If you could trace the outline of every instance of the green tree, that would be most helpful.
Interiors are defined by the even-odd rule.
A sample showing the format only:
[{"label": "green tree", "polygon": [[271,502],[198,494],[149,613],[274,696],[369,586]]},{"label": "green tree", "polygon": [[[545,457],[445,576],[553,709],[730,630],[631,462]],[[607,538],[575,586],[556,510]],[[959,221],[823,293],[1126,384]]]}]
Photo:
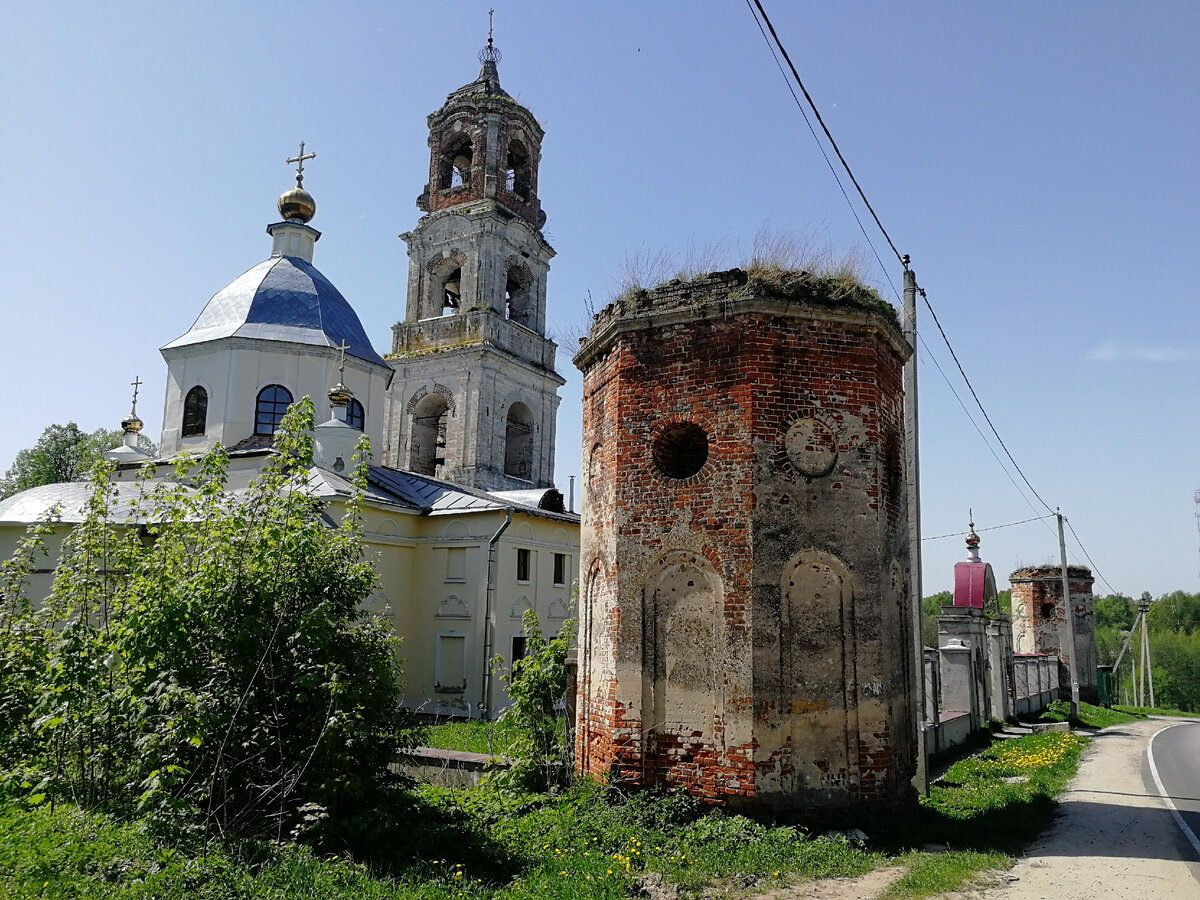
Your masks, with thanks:
[{"label": "green tree", "polygon": [[[364,554],[356,499],[335,527],[304,485],[311,458],[312,404],[305,399],[287,414],[276,442],[278,452],[246,491],[235,495],[224,490],[227,455],[216,449],[193,468],[181,462],[173,479],[144,482],[133,525],[113,523],[113,487],[98,466],[88,517],[69,535],[49,599],[36,611],[14,590],[4,589],[6,638],[0,670],[26,673],[22,681],[0,683],[0,710],[12,710],[0,738],[0,762],[10,773],[9,785],[27,784],[34,800],[68,798],[95,808],[218,832],[261,833],[279,839],[316,820],[327,835],[358,826],[397,781],[388,768],[410,737],[398,714],[402,683],[393,638],[387,624],[362,612],[361,601],[375,588],[374,570]],[[20,559],[5,570],[4,586],[21,582]],[[31,671],[36,700],[30,709]]]},{"label": "green tree", "polygon": [[937,640],[938,626],[937,619],[942,613],[942,607],[953,604],[953,594],[949,591],[943,591],[922,599],[922,639],[924,646],[937,647]]},{"label": "green tree", "polygon": [[[522,618],[526,644],[525,656],[513,663],[510,674],[499,676],[508,683],[510,706],[500,715],[500,721],[517,726],[522,736],[511,749],[516,759],[509,769],[497,777],[502,784],[522,790],[546,791],[557,785],[565,784],[570,776],[570,760],[566,724],[556,707],[563,698],[567,682],[566,662],[576,623],[574,619],[566,620],[556,635],[550,638],[544,637],[535,611],[527,608]],[[503,665],[503,660],[496,656],[493,666]]]},{"label": "green tree", "polygon": [[[45,429],[33,447],[19,451],[12,465],[0,481],[0,499],[39,485],[84,480],[94,465],[102,459],[104,452],[119,445],[123,438],[122,432],[100,429],[90,433],[83,432],[74,421],[64,425],[53,424]],[[140,434],[137,446],[152,455],[157,453],[157,446]]]},{"label": "green tree", "polygon": [[1200,594],[1188,594],[1181,590],[1177,590],[1160,597],[1151,604],[1147,616],[1149,629],[1156,631],[1168,631],[1189,635],[1200,626]]}]

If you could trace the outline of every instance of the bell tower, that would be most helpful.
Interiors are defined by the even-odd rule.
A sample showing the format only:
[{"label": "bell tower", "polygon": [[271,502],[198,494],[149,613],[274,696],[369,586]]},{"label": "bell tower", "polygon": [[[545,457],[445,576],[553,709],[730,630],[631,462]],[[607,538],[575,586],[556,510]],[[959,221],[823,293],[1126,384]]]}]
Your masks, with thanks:
[{"label": "bell tower", "polygon": [[424,213],[414,230],[400,236],[408,245],[409,271],[405,320],[393,326],[393,348],[388,360],[397,373],[391,388],[383,455],[384,464],[487,490],[552,487],[558,388],[566,381],[554,370],[556,344],[546,337],[546,282],[553,251],[541,231],[546,219],[537,193],[543,131],[533,115],[501,89],[497,65],[501,56],[489,37],[478,79],[451,93],[442,107],[428,117],[430,157],[428,181],[416,204]]}]

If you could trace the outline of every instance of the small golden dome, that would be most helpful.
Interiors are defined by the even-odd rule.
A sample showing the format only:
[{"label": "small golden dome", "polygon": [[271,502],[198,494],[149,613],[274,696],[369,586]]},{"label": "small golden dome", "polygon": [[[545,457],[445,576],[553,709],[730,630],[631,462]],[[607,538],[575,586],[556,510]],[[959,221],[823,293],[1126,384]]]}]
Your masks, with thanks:
[{"label": "small golden dome", "polygon": [[337,407],[347,406],[353,398],[353,393],[343,384],[340,382],[328,391],[328,397],[332,406]]},{"label": "small golden dome", "polygon": [[144,425],[143,421],[134,414],[132,414],[121,421],[121,427],[125,433],[140,433]]},{"label": "small golden dome", "polygon": [[315,199],[303,188],[297,187],[287,191],[280,196],[278,203],[279,212],[285,220],[307,223],[314,217],[316,209]]}]

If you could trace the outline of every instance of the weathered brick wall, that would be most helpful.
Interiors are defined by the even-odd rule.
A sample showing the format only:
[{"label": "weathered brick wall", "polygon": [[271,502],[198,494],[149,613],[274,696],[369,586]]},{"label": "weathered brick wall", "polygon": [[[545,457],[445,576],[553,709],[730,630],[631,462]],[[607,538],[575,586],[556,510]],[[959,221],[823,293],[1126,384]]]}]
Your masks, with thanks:
[{"label": "weathered brick wall", "polygon": [[[1050,653],[1058,657],[1060,697],[1068,699],[1071,695],[1069,667],[1071,654],[1063,648],[1066,608],[1062,600],[1061,568],[1049,565],[1022,568],[1011,573],[1013,642],[1016,653]],[[1094,581],[1091,571],[1085,567],[1069,566],[1068,571],[1068,585],[1074,617],[1075,652],[1081,699],[1087,702],[1096,702],[1098,698],[1096,681],[1097,655],[1092,587]]]},{"label": "weathered brick wall", "polygon": [[[811,807],[863,802],[888,803],[908,794],[917,751],[907,595],[901,369],[908,350],[892,323],[875,314],[749,295],[744,274],[736,270],[634,296],[603,311],[576,361],[585,374],[584,453],[588,472],[582,534],[581,651],[577,761],[583,771],[642,783],[679,783],[706,799],[783,807]],[[696,473],[672,478],[655,459],[687,445],[686,422],[708,435],[707,459]]]}]

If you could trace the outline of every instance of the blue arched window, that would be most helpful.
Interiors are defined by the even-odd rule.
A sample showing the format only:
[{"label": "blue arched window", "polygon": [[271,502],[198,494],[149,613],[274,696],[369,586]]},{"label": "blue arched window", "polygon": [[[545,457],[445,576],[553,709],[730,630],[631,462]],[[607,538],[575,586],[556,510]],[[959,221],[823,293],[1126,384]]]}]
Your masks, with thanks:
[{"label": "blue arched window", "polygon": [[365,411],[363,405],[357,399],[351,398],[348,405],[346,413],[346,424],[359,430],[364,430],[365,424]]},{"label": "blue arched window", "polygon": [[278,384],[265,387],[258,394],[256,404],[254,434],[259,435],[273,435],[278,428],[288,408],[293,401],[292,392]]},{"label": "blue arched window", "polygon": [[181,436],[185,437],[203,435],[206,429],[207,404],[208,400],[207,390],[200,386],[194,386],[187,392],[184,403]]}]

